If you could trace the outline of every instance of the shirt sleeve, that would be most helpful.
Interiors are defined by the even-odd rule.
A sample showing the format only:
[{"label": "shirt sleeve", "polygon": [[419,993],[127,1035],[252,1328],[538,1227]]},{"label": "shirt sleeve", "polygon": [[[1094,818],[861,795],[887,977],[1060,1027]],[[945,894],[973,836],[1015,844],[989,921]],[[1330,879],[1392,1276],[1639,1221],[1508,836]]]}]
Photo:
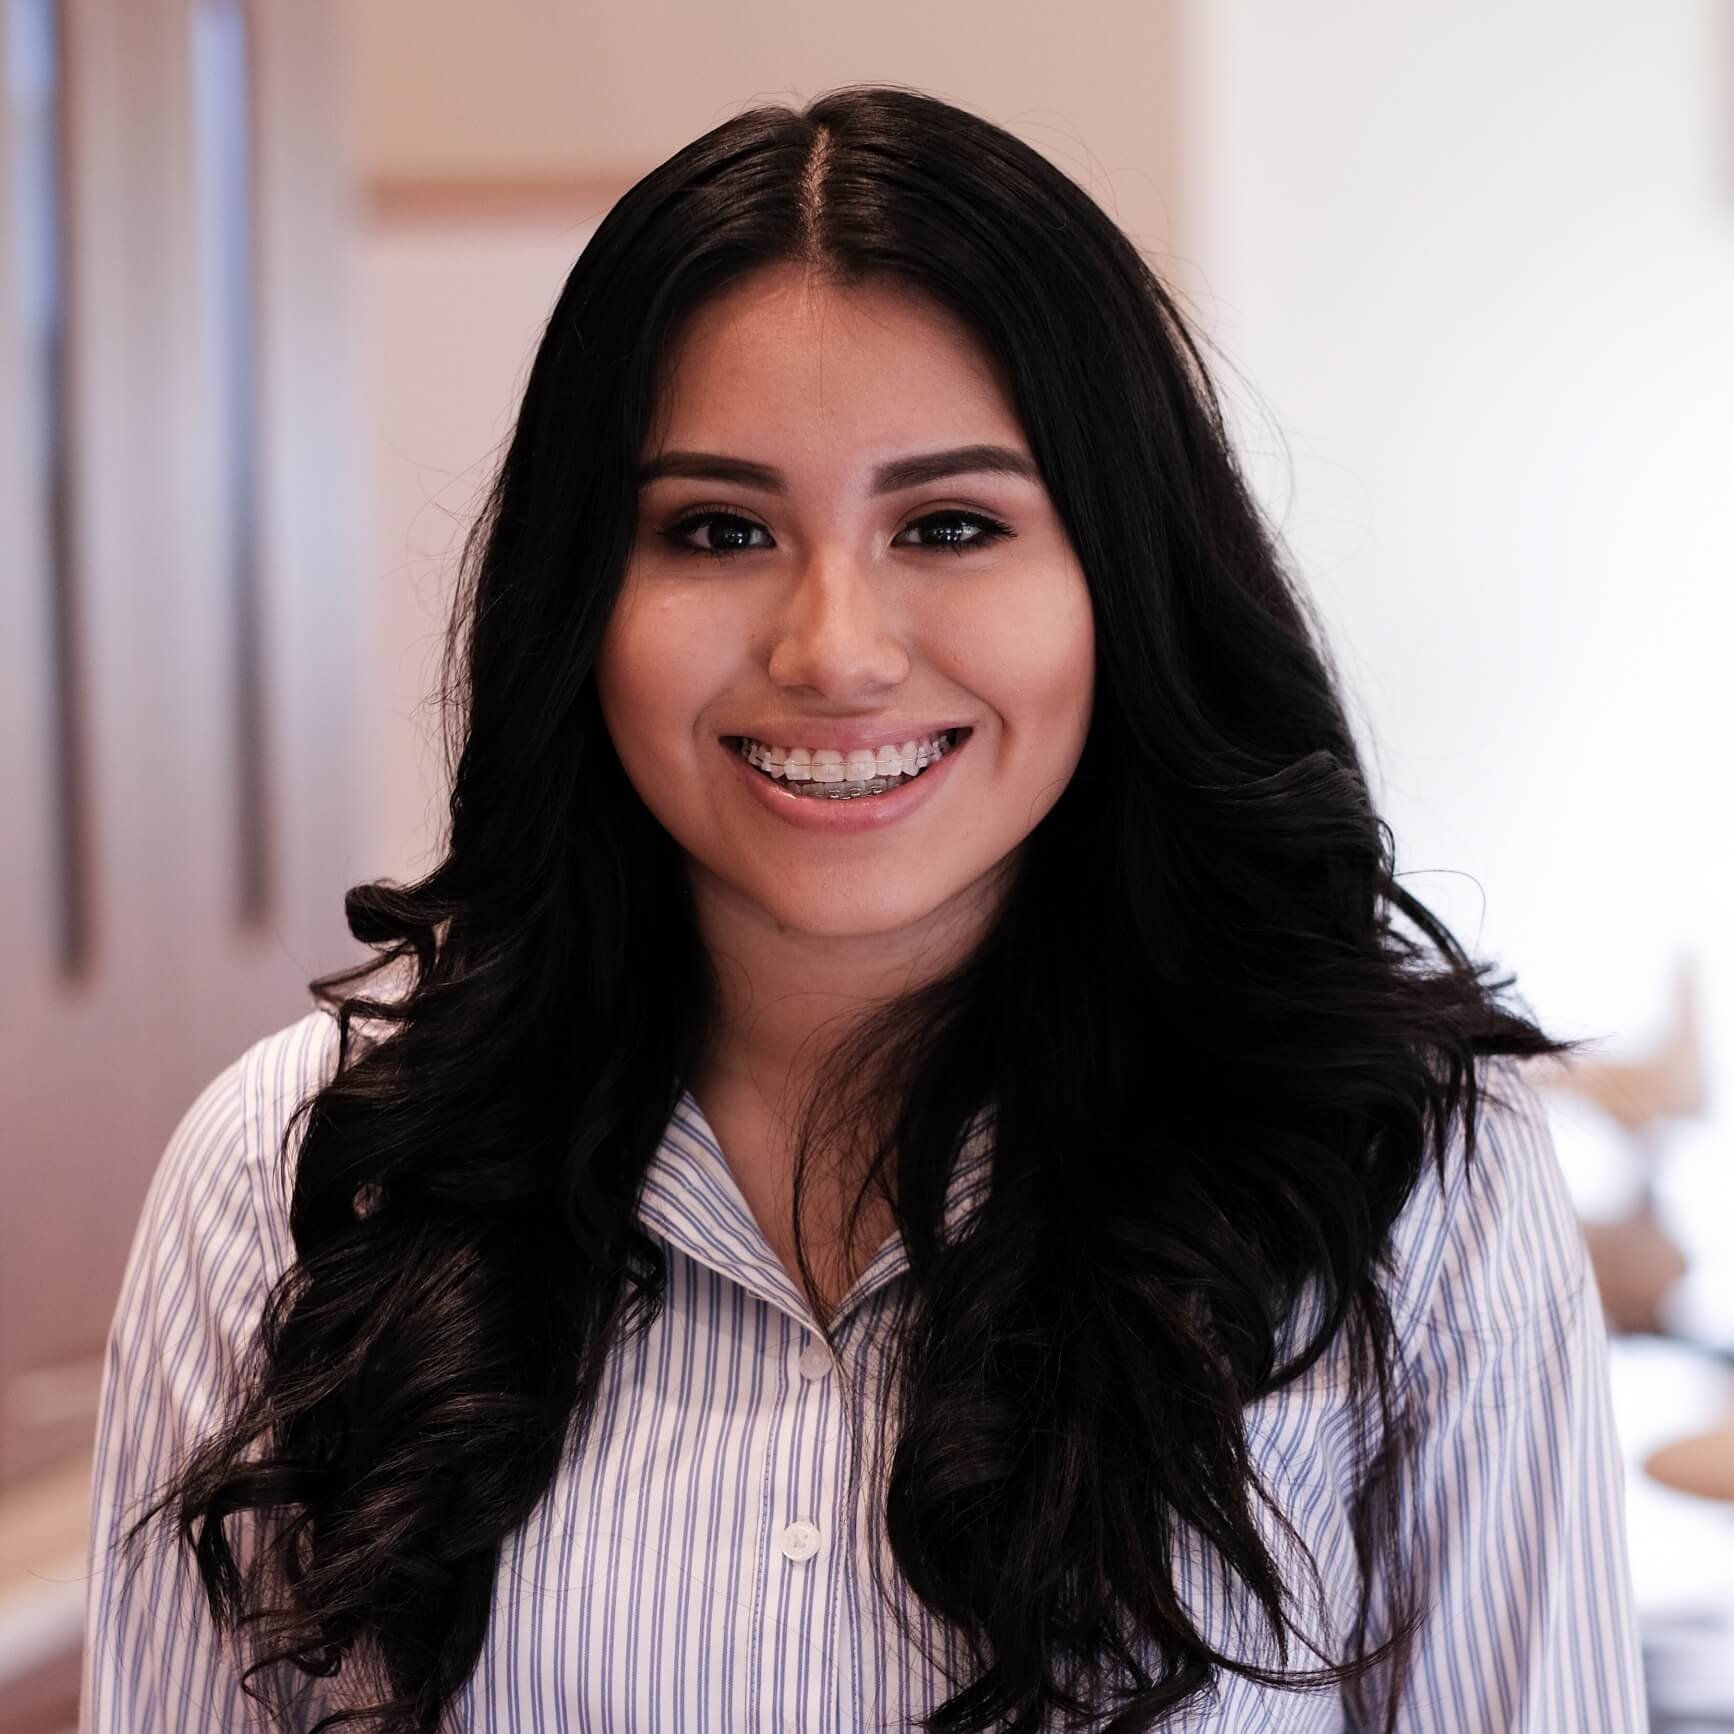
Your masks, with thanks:
[{"label": "shirt sleeve", "polygon": [[197,1442],[218,1426],[230,1382],[253,1337],[268,1287],[267,1262],[253,1195],[256,1151],[250,1146],[248,1054],[227,1068],[199,1095],[171,1137],[147,1190],[107,1342],[94,1453],[90,1557],[79,1727],[86,1734],[206,1734],[271,1727],[242,1686],[233,1651],[216,1631],[190,1558],[166,1515],[153,1520],[126,1556],[118,1550],[124,1531]]},{"label": "shirt sleeve", "polygon": [[[1624,1466],[1612,1413],[1606,1330],[1597,1287],[1538,1092],[1508,1063],[1489,1068],[1489,1081],[1509,1107],[1482,1098],[1474,1162],[1465,1173],[1460,1148],[1443,1189],[1431,1165],[1420,1182],[1433,1196],[1417,1217],[1419,1309],[1396,1313],[1402,1372],[1418,1438],[1403,1486],[1403,1554],[1423,1609],[1409,1670],[1398,1691],[1397,1727],[1441,1734],[1643,1734],[1648,1726],[1626,1543]],[[1372,1627],[1378,1640],[1388,1635],[1388,1586],[1375,1577]],[[1383,1716],[1356,1724],[1368,1730],[1384,1727]]]}]

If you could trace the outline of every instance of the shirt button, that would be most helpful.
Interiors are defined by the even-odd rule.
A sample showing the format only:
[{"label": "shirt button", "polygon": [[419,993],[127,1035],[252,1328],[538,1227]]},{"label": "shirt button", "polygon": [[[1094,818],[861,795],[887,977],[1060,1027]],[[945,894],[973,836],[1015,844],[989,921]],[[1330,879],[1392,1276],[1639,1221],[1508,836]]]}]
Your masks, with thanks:
[{"label": "shirt button", "polygon": [[822,1340],[814,1337],[801,1351],[797,1361],[800,1374],[809,1379],[821,1379],[832,1370],[832,1356]]},{"label": "shirt button", "polygon": [[818,1550],[821,1538],[816,1526],[806,1520],[798,1520],[786,1526],[778,1535],[776,1544],[780,1552],[791,1561],[804,1561],[812,1557]]}]

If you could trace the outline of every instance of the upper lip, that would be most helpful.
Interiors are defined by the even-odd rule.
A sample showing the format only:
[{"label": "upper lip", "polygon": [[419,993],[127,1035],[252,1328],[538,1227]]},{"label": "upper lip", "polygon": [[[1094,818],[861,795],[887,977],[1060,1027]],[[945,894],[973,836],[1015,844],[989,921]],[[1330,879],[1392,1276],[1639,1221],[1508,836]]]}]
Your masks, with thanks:
[{"label": "upper lip", "polygon": [[955,729],[967,730],[969,725],[948,721],[904,722],[885,720],[881,721],[784,723],[746,726],[731,732],[733,738],[753,739],[766,745],[792,748],[797,746],[846,752],[918,740]]}]

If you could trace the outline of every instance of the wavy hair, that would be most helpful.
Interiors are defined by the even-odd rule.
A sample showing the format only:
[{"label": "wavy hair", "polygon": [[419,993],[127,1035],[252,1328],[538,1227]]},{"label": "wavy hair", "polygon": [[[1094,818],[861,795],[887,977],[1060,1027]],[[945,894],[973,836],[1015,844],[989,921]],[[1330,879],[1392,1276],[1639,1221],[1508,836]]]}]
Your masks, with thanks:
[{"label": "wavy hair", "polygon": [[[1073,780],[1023,844],[992,927],[962,964],[873,1014],[845,1091],[805,1105],[796,1175],[796,1259],[826,1331],[802,1236],[800,1196],[811,1150],[854,1150],[860,1183],[848,1219],[884,1197],[910,1250],[892,1341],[897,1421],[878,1510],[908,1588],[968,1644],[975,1675],[921,1724],[956,1734],[1095,1713],[1114,1734],[1157,1728],[1227,1669],[1285,1686],[1360,1688],[1376,1663],[1399,1669],[1420,1610],[1404,1601],[1395,1476],[1412,1441],[1393,1373],[1389,1230],[1427,1168],[1473,1154],[1483,1058],[1563,1053],[1395,876],[1392,832],[1375,811],[1319,625],[1240,474],[1198,343],[1144,257],[1082,188],[1008,131],[918,92],[874,86],[739,114],[682,149],[618,199],[577,258],[542,333],[516,423],[464,556],[444,681],[452,775],[446,848],[425,878],[351,888],[346,918],[373,958],[310,985],[341,1028],[335,1076],[299,1107],[282,1144],[296,1257],[266,1300],[253,1365],[230,1411],[145,1519],[168,1511],[220,1626],[252,1634],[247,1681],[348,1671],[372,1696],[317,1723],[430,1734],[479,1661],[503,1539],[526,1520],[591,1422],[606,1356],[661,1307],[666,1257],[634,1221],[638,1187],[721,1004],[676,847],[629,785],[604,729],[592,674],[636,530],[637,471],[671,345],[696,307],[761,267],[797,261],[841,285],[887,281],[950,309],[994,358],[1090,588],[1097,660],[1092,724]],[[1366,1601],[1348,1653],[1307,1671],[1288,1666],[1299,1600],[1260,1535],[1244,1407],[1302,1375],[1342,1335],[1352,1354],[1363,1584],[1381,1563],[1399,1600],[1388,1638],[1372,1647]],[[1200,1537],[1274,1641],[1274,1668],[1214,1648],[1177,1598],[1171,1562],[1184,1535]],[[990,1192],[969,1233],[942,1233],[945,1184],[976,1115],[993,1112]],[[255,1518],[262,1542],[244,1570],[224,1526]]]}]

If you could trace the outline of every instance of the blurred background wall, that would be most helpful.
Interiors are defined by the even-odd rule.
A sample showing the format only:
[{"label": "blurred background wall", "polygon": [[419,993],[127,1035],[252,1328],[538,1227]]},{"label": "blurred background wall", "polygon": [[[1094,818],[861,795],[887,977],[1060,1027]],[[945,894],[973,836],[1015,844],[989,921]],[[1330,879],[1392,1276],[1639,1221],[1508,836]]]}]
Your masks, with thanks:
[{"label": "blurred background wall", "polygon": [[[1734,1506],[1656,1450],[1715,1437],[1734,1405],[1734,1189],[1730,1183],[1734,928],[1726,903],[1734,430],[1734,9],[1724,0],[1379,6],[1371,0],[1197,0],[817,10],[782,0],[604,9],[546,0],[7,1],[0,199],[0,504],[5,943],[0,1259],[0,1671],[17,1728],[62,1726],[77,1631],[80,1502],[95,1372],[137,1206],[174,1119],[222,1063],[305,1008],[305,980],[356,955],[340,916],[349,883],[422,870],[439,842],[442,787],[430,690],[454,556],[509,421],[541,323],[594,221],[632,180],[709,126],[755,101],[799,101],[844,81],[910,83],[1005,123],[1084,182],[1149,253],[1212,343],[1249,470],[1326,617],[1409,884],[1562,1033],[1603,1037],[1603,1071],[1552,1091],[1559,1149],[1618,1304],[1615,1369],[1658,1727],[1734,1726],[1734,1687],[1709,1657],[1734,1638]],[[59,371],[39,303],[58,269],[66,337]],[[60,107],[39,38],[58,26]],[[61,243],[37,206],[57,186]]]},{"label": "blurred background wall", "polygon": [[63,1710],[81,1616],[86,1459],[105,1334],[143,1190],[192,1086],[300,1004],[307,976],[348,952],[340,899],[366,789],[355,771],[357,695],[367,685],[366,590],[356,456],[366,445],[353,391],[355,340],[341,45],[330,6],[191,5],[182,0],[4,0],[0,39],[0,908],[0,1718],[26,1728]]}]

